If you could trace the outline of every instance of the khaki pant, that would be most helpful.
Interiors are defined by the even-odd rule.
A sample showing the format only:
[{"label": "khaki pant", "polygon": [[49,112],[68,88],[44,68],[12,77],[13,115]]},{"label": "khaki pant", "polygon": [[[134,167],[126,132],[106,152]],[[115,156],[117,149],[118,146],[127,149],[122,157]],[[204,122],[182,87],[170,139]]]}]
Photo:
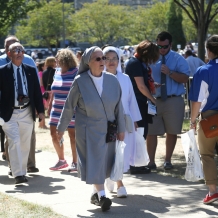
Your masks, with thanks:
[{"label": "khaki pant", "polygon": [[[35,124],[34,122],[33,127],[31,138],[30,150],[28,158],[27,166],[28,168],[31,167],[35,167],[35,151],[36,143],[35,128]],[[9,168],[10,166],[10,161],[8,151],[8,139],[6,135],[5,149],[6,157],[7,162],[8,160]]]},{"label": "khaki pant", "polygon": [[33,120],[32,116],[31,109],[32,108],[28,107],[24,109],[18,109],[14,110],[10,120],[3,125],[3,129],[8,140],[8,151],[10,159],[10,164],[12,172],[13,177],[22,176],[26,174],[27,165],[30,148],[30,144],[32,131],[33,127]]},{"label": "khaki pant", "polygon": [[[217,170],[216,163],[214,159],[214,153],[216,142],[218,142],[218,136],[217,136],[213,138],[206,138],[200,124],[199,123],[198,136],[198,141],[201,158],[203,166],[203,170],[205,179],[205,183],[206,185],[210,185],[217,184]],[[203,113],[202,117],[205,118],[214,114],[218,112],[216,111],[207,111]]]}]

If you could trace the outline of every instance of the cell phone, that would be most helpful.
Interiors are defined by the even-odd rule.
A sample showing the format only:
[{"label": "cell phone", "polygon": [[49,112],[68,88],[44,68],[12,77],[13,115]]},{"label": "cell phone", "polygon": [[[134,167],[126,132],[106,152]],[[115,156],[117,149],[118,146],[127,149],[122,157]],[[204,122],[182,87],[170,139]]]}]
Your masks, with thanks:
[{"label": "cell phone", "polygon": [[42,120],[43,119],[39,118],[38,122],[41,122]]}]

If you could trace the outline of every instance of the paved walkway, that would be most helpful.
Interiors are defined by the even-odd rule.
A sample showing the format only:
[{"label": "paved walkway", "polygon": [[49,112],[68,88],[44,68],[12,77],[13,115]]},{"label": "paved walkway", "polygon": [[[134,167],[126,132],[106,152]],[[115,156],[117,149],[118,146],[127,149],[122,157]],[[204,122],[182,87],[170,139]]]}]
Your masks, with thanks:
[{"label": "paved walkway", "polygon": [[[101,212],[100,208],[93,205],[89,202],[92,190],[92,186],[80,181],[76,173],[69,173],[65,170],[59,171],[50,171],[49,168],[56,158],[55,153],[45,152],[36,153],[37,165],[41,171],[36,174],[28,174],[28,184],[14,186],[14,179],[7,176],[8,169],[5,161],[0,160],[0,191],[23,200],[42,205],[51,207],[54,211],[67,217],[94,217],[139,218],[172,217],[190,217],[207,218],[218,217],[218,202],[210,206],[201,204],[202,198],[206,195],[207,191],[206,187],[202,184],[198,183],[191,183],[184,180],[167,176],[163,176],[153,173],[146,175],[138,175],[136,176],[125,174],[123,180],[128,192],[128,197],[123,199],[116,198],[116,193],[107,193],[107,196],[111,198],[113,203],[110,211],[105,213]],[[69,164],[71,158],[67,158]]]}]

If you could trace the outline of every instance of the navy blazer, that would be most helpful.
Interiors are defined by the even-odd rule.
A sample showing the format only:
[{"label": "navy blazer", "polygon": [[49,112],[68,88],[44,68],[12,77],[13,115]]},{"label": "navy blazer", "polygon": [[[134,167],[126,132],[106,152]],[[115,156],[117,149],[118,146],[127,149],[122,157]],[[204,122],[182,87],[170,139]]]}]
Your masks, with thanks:
[{"label": "navy blazer", "polygon": [[[5,122],[9,121],[12,115],[14,109],[15,93],[14,77],[13,74],[14,73],[12,64],[11,62],[6,65],[0,67],[0,80],[1,102],[1,117]],[[44,113],[44,109],[42,96],[38,79],[35,68],[25,64],[22,64],[22,66],[26,76],[28,87],[28,96],[30,99],[30,105],[31,107],[33,120],[35,121],[35,110],[39,113]]]}]

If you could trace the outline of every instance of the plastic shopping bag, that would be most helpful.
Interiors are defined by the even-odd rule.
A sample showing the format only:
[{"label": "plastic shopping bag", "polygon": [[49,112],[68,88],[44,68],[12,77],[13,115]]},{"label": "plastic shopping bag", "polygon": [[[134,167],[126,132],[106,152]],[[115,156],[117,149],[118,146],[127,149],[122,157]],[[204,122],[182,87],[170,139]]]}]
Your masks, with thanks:
[{"label": "plastic shopping bag", "polygon": [[149,162],[149,157],[147,152],[147,148],[145,140],[143,136],[144,130],[144,128],[137,128],[137,131],[135,131],[136,145],[134,156],[134,166],[138,167],[141,166],[146,166]]},{"label": "plastic shopping bag", "polygon": [[122,180],[123,178],[123,173],[124,157],[124,151],[126,144],[122,141],[120,141],[116,140],[116,151],[115,162],[114,164],[110,175],[110,179],[114,181]]},{"label": "plastic shopping bag", "polygon": [[196,144],[195,134],[193,129],[190,130],[184,134],[181,135],[182,144],[187,164],[185,174],[185,178],[187,181],[191,181],[194,182],[200,180],[204,178],[201,161],[200,160],[200,156],[198,151],[197,142]]}]

